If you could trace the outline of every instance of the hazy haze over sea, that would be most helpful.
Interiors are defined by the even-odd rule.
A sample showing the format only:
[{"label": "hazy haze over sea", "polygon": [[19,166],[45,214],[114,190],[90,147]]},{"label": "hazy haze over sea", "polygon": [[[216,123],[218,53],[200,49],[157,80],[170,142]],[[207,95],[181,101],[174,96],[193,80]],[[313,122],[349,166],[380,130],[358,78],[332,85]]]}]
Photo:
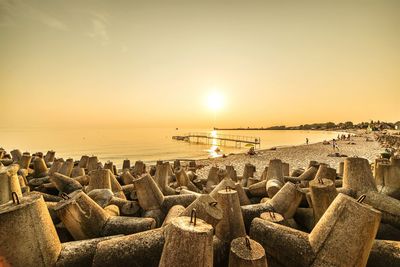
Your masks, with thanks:
[{"label": "hazy haze over sea", "polygon": [[[217,156],[212,145],[197,144],[180,141],[172,140],[172,135],[183,135],[189,132],[206,132],[211,133],[211,129],[181,129],[177,130],[173,128],[103,128],[57,129],[34,128],[24,129],[0,129],[0,145],[8,151],[18,148],[23,152],[28,151],[32,153],[40,151],[45,153],[49,150],[55,150],[57,157],[72,158],[77,161],[83,155],[97,155],[101,161],[112,160],[117,166],[121,166],[124,159],[137,160],[142,160],[148,162],[154,162],[158,160],[189,159],[197,159]],[[305,143],[305,138],[308,137],[311,143],[329,140],[337,136],[338,132],[316,131],[271,131],[267,130],[261,131],[245,131],[217,131],[217,134],[227,134],[257,137],[261,139],[261,149],[279,146],[301,145]],[[249,149],[244,145],[240,148],[235,148],[232,143],[230,147],[220,147],[220,154],[225,154],[243,152]]]}]

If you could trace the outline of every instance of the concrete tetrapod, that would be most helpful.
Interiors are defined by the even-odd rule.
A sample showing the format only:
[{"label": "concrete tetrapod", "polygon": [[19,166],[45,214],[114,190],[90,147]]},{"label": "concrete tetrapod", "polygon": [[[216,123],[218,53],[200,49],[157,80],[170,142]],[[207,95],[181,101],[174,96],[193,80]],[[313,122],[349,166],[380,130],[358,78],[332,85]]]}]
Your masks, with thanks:
[{"label": "concrete tetrapod", "polygon": [[[251,195],[251,196],[258,197],[268,197],[267,186],[267,180],[261,180],[261,181],[250,185],[248,188]],[[282,185],[282,183],[279,183],[279,185]]]},{"label": "concrete tetrapod", "polygon": [[80,177],[78,176],[83,176],[85,175],[85,171],[84,168],[83,168],[76,166],[72,169],[71,176],[71,178]]},{"label": "concrete tetrapod", "polygon": [[122,174],[121,175],[122,182],[124,185],[133,184],[134,178],[129,171],[130,170],[124,169]]},{"label": "concrete tetrapod", "polygon": [[166,215],[161,227],[163,227],[169,224],[174,218],[178,217],[185,211],[185,207],[181,205],[175,205],[171,207],[171,208]]},{"label": "concrete tetrapod", "polygon": [[57,172],[50,176],[50,180],[55,186],[60,193],[64,193],[68,194],[74,192],[72,191],[80,190],[82,189],[82,185],[77,181],[69,177],[68,177]]},{"label": "concrete tetrapod", "polygon": [[184,267],[209,267],[213,266],[213,227],[200,219],[196,219],[195,210],[193,210],[191,218],[186,216],[175,218],[170,224],[165,227],[165,241],[160,261],[159,267],[181,266]]},{"label": "concrete tetrapod", "polygon": [[303,172],[298,178],[298,180],[310,180],[314,179],[318,171],[318,166],[311,165],[305,172]]},{"label": "concrete tetrapod", "polygon": [[269,163],[268,169],[266,175],[266,181],[267,181],[266,185],[266,189],[268,196],[268,197],[272,198],[282,187],[284,182],[283,176],[283,172],[282,161],[278,159],[271,159]]},{"label": "concrete tetrapod", "polygon": [[59,256],[55,266],[58,267],[83,266],[92,266],[93,258],[96,250],[97,244],[103,241],[122,236],[120,235],[116,236],[111,236],[85,240],[66,242],[61,244],[62,246],[61,252]]},{"label": "concrete tetrapod", "polygon": [[81,158],[78,164],[78,167],[86,169],[88,167],[89,157],[90,156],[84,155],[82,156],[81,157]]},{"label": "concrete tetrapod", "polygon": [[109,189],[95,189],[91,191],[86,194],[100,206],[104,208],[105,206],[109,205],[111,200],[113,197],[113,192]]},{"label": "concrete tetrapod", "polygon": [[242,206],[241,208],[246,229],[249,229],[251,223],[253,219],[260,216],[263,212],[267,212],[272,211],[279,213],[286,219],[292,218],[295,212],[301,201],[303,193],[299,189],[294,183],[287,182],[277,194],[270,200],[264,203],[249,205]]},{"label": "concrete tetrapod", "polygon": [[229,178],[224,178],[217,184],[209,194],[211,197],[216,198],[217,198],[218,194],[219,191],[223,189],[230,188],[230,189],[234,189],[236,186],[233,180]]},{"label": "concrete tetrapod", "polygon": [[61,174],[70,177],[71,175],[74,164],[74,162],[72,158],[68,159],[63,163],[61,167],[58,171]]},{"label": "concrete tetrapod", "polygon": [[48,175],[51,175],[57,172],[58,172],[58,171],[61,167],[63,163],[63,161],[59,160],[55,160],[52,164],[48,171]]},{"label": "concrete tetrapod", "polygon": [[93,267],[103,267],[107,266],[120,267],[125,267],[129,266],[136,267],[158,267],[164,244],[164,228],[158,228],[152,230],[116,238],[100,242],[97,247],[93,260]]},{"label": "concrete tetrapod", "polygon": [[226,188],[228,189],[218,191],[217,200],[223,212],[223,216],[220,222],[216,226],[215,231],[215,235],[221,240],[226,242],[230,242],[237,237],[241,237],[246,236],[246,233],[238,195],[236,191]]},{"label": "concrete tetrapod", "polygon": [[218,177],[218,172],[219,168],[215,166],[212,166],[209,171],[208,178],[207,176],[206,188],[207,192],[211,192],[212,190],[212,186],[217,185],[220,181]]},{"label": "concrete tetrapod", "polygon": [[175,190],[168,185],[169,174],[169,170],[170,166],[169,162],[165,162],[156,165],[156,172],[154,177],[155,179],[155,181],[158,185],[161,191],[164,195],[173,195],[175,194]]},{"label": "concrete tetrapod", "polygon": [[21,157],[21,158],[18,164],[19,164],[21,169],[27,169],[27,171],[29,167],[31,162],[32,156],[31,156],[27,154],[23,154]]},{"label": "concrete tetrapod", "polygon": [[106,169],[98,169],[94,170],[89,173],[90,179],[89,184],[86,188],[86,192],[90,192],[91,190],[98,189],[107,189],[111,190],[110,170]]},{"label": "concrete tetrapod", "polygon": [[40,178],[46,176],[48,173],[48,169],[44,160],[42,159],[44,158],[36,157],[35,157],[33,161],[33,165],[34,169],[33,176],[35,178]]},{"label": "concrete tetrapod", "polygon": [[49,152],[48,150],[44,158],[44,159],[46,163],[50,163],[54,162],[55,158],[55,154],[56,152],[51,150]]},{"label": "concrete tetrapod", "polygon": [[54,208],[58,216],[75,240],[79,240],[93,238],[102,236],[102,229],[110,216],[95,202],[87,195],[82,191],[74,191],[74,192],[66,196],[64,200],[60,201],[56,207]]},{"label": "concrete tetrapod", "polygon": [[17,173],[18,169],[18,165],[14,164],[11,165],[6,167],[1,167],[0,165],[0,204],[6,203],[12,199],[13,191],[19,197],[23,196],[22,195],[21,189]]},{"label": "concrete tetrapod", "polygon": [[108,205],[109,204],[112,204],[118,206],[122,215],[127,216],[132,216],[136,214],[140,209],[139,203],[136,201],[132,201],[116,197],[112,197],[109,201]]},{"label": "concrete tetrapod", "polygon": [[333,183],[336,179],[337,174],[336,173],[336,169],[332,168],[330,168],[327,164],[323,164],[321,163],[315,176],[314,180],[323,179],[329,179],[333,181]]},{"label": "concrete tetrapod", "polygon": [[284,226],[259,219],[255,219],[252,224],[250,232],[250,236],[264,247],[268,257],[272,258],[283,266],[366,266],[368,258],[380,221],[381,213],[369,206],[361,203],[364,198],[356,200],[343,194],[339,194],[332,203],[309,235],[305,233]]},{"label": "concrete tetrapod", "polygon": [[370,267],[396,267],[400,266],[400,242],[398,241],[379,240],[375,240],[369,256],[367,266]]},{"label": "concrete tetrapod", "polygon": [[31,266],[54,266],[61,250],[61,244],[52,221],[45,202],[41,196],[37,194],[33,194],[22,198],[15,197],[14,202],[9,202],[0,206],[0,262],[5,262],[14,267]]},{"label": "concrete tetrapod", "polygon": [[131,164],[129,159],[126,159],[123,161],[122,170],[128,169],[128,171],[131,167]]},{"label": "concrete tetrapod", "polygon": [[260,215],[261,220],[262,219],[271,222],[287,226],[291,226],[289,224],[281,214],[274,212],[265,212]]},{"label": "concrete tetrapod", "polygon": [[231,242],[229,258],[229,267],[245,267],[249,266],[258,267],[267,267],[267,262],[264,249],[259,243],[247,237],[240,237],[235,239]]},{"label": "concrete tetrapod", "polygon": [[282,168],[283,176],[289,176],[290,172],[290,168],[289,163],[283,162],[282,162]]},{"label": "concrete tetrapod", "polygon": [[238,180],[237,173],[233,166],[231,165],[226,165],[226,169],[228,177],[230,177],[233,181],[237,182]]},{"label": "concrete tetrapod", "polygon": [[378,192],[370,167],[367,160],[362,158],[347,158],[344,162],[343,188],[353,191],[358,197],[365,193],[366,197],[364,202],[372,206],[382,212],[382,222],[390,224],[400,230],[400,201],[398,200]]},{"label": "concrete tetrapod", "polygon": [[165,199],[163,194],[153,179],[149,174],[145,174],[138,178],[133,181],[135,186],[139,204],[144,210],[160,209],[161,205]]},{"label": "concrete tetrapod", "polygon": [[86,167],[88,172],[95,170],[98,168],[98,161],[99,163],[97,156],[91,156],[90,158],[89,156],[87,163],[87,167]]},{"label": "concrete tetrapod", "polygon": [[165,196],[163,200],[161,205],[161,209],[164,213],[168,213],[169,210],[172,206],[177,205],[181,205],[185,207],[188,207],[192,202],[196,200],[198,196],[197,195],[189,194],[184,194],[182,195],[177,195]]},{"label": "concrete tetrapod", "polygon": [[376,170],[375,175],[375,179],[377,183],[378,190],[379,192],[400,200],[400,158],[392,157],[391,158],[389,163],[378,163],[375,167]]},{"label": "concrete tetrapod", "polygon": [[323,215],[332,202],[338,194],[334,182],[328,179],[323,179],[315,180],[315,179],[310,182],[310,195],[312,203],[312,207],[314,212],[314,224],[316,224]]},{"label": "concrete tetrapod", "polygon": [[119,207],[113,204],[109,204],[111,205],[108,205],[104,207],[104,211],[110,215],[111,216],[120,216],[120,212]]},{"label": "concrete tetrapod", "polygon": [[156,222],[153,218],[137,217],[112,216],[110,216],[104,225],[101,231],[101,236],[108,236],[122,234],[132,234],[149,230],[156,228]]},{"label": "concrete tetrapod", "polygon": [[75,240],[79,240],[104,236],[122,234],[131,234],[151,229],[155,227],[155,221],[151,218],[111,216],[105,211],[101,207],[82,191],[76,191],[68,195],[66,195],[64,200],[60,201],[54,209],[65,226],[74,238]]},{"label": "concrete tetrapod", "polygon": [[212,196],[205,194],[200,196],[187,207],[181,214],[181,216],[190,216],[193,209],[195,209],[197,218],[201,219],[211,225],[215,228],[218,223],[220,222],[223,217],[223,212],[220,205]]},{"label": "concrete tetrapod", "polygon": [[246,163],[244,167],[244,170],[241,182],[240,182],[243,187],[247,187],[248,179],[248,178],[253,177],[254,177],[254,173],[256,172],[256,167],[253,165],[249,163]]},{"label": "concrete tetrapod", "polygon": [[190,180],[183,168],[179,167],[180,168],[175,169],[175,173],[178,185],[181,186],[185,186],[190,190],[195,192],[199,192],[199,190]]},{"label": "concrete tetrapod", "polygon": [[235,185],[234,190],[237,191],[241,206],[244,205],[250,205],[251,203],[251,202],[248,197],[244,189],[240,183],[238,182],[236,182]]},{"label": "concrete tetrapod", "polygon": [[139,176],[139,177],[145,173],[146,171],[146,166],[143,161],[139,161],[141,160],[137,161],[136,161],[133,169],[133,173],[135,176]]},{"label": "concrete tetrapod", "polygon": [[18,149],[13,149],[15,150],[10,151],[10,153],[12,157],[13,162],[19,162],[19,160],[20,160],[22,156],[22,152]]}]

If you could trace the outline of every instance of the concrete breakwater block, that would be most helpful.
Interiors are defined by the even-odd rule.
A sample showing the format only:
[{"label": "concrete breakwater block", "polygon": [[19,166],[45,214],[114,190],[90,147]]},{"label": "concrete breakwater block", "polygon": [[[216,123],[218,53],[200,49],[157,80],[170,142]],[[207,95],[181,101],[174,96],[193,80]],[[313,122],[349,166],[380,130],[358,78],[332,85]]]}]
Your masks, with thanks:
[{"label": "concrete breakwater block", "polygon": [[369,206],[361,203],[362,199],[357,201],[352,198],[342,194],[339,194],[332,203],[314,228],[310,234],[295,230],[282,225],[276,224],[260,219],[255,219],[252,224],[250,232],[250,236],[264,247],[268,257],[272,258],[283,266],[366,266],[369,254],[373,244],[376,233],[380,223],[381,213]]},{"label": "concrete breakwater block", "polygon": [[194,201],[182,212],[181,216],[190,216],[193,209],[195,209],[197,218],[201,219],[214,227],[222,220],[223,216],[223,211],[221,205],[214,198],[207,194],[205,194],[200,196]]},{"label": "concrete breakwater block", "polygon": [[172,206],[177,205],[181,205],[185,207],[188,207],[192,202],[196,200],[198,196],[197,195],[189,194],[186,194],[182,195],[177,195],[165,196],[163,199],[161,206],[161,210],[165,213],[167,213]]},{"label": "concrete breakwater block", "polygon": [[267,183],[266,184],[266,190],[269,198],[272,198],[282,187],[284,182],[283,173],[283,165],[281,160],[277,159],[272,159],[274,160],[270,160],[267,171],[266,176]]},{"label": "concrete breakwater block", "polygon": [[57,215],[74,238],[76,240],[81,240],[109,235],[126,234],[131,234],[155,228],[156,224],[155,220],[151,218],[112,216],[101,207],[82,191],[75,191],[67,196],[64,200],[60,201],[54,209],[56,211]]},{"label": "concrete breakwater block", "polygon": [[392,156],[390,161],[378,162],[375,163],[375,180],[377,184],[378,191],[391,197],[395,198],[399,200],[400,198],[400,158]]},{"label": "concrete breakwater block", "polygon": [[139,204],[144,210],[160,209],[162,204],[164,200],[164,196],[157,184],[149,174],[145,174],[138,178],[133,181],[135,186]]},{"label": "concrete breakwater block", "polygon": [[94,201],[82,191],[75,191],[68,196],[65,200],[60,201],[56,207],[54,208],[58,216],[75,240],[82,240],[92,238],[100,237],[103,227],[110,216]]},{"label": "concrete breakwater block", "polygon": [[346,158],[344,162],[343,188],[353,191],[357,197],[366,194],[365,203],[370,205],[382,212],[382,222],[390,224],[400,230],[400,201],[387,195],[378,192],[376,185],[368,160],[361,158]]},{"label": "concrete breakwater block", "polygon": [[337,195],[338,194],[334,183],[331,179],[325,179],[320,178],[312,180],[309,185],[310,191],[310,196],[312,203],[312,208],[313,210],[315,223],[317,223],[323,215]]},{"label": "concrete breakwater block", "polygon": [[12,200],[13,192],[19,197],[22,197],[21,187],[19,181],[17,173],[18,171],[18,165],[14,164],[6,167],[0,167],[0,204],[2,204]]},{"label": "concrete breakwater block", "polygon": [[193,267],[200,266],[209,267],[213,266],[213,227],[200,219],[196,219],[195,214],[190,217],[185,216],[176,218],[165,228],[165,241],[162,254],[159,265],[161,267],[168,266],[182,266]]},{"label": "concrete breakwater block", "polygon": [[165,240],[164,235],[164,228],[159,228],[147,231],[121,237],[115,238],[98,243],[93,260],[93,267],[116,266],[126,266],[143,267],[141,266],[155,267],[159,266],[159,264]]},{"label": "concrete breakwater block", "polygon": [[246,236],[246,233],[243,218],[241,211],[240,204],[237,192],[233,190],[226,188],[228,189],[218,191],[217,200],[223,212],[222,220],[216,225],[215,231],[215,235],[221,240],[226,242],[230,242],[237,237],[241,237]]},{"label": "concrete breakwater block", "polygon": [[55,266],[58,267],[83,266],[92,266],[93,259],[97,248],[97,244],[103,241],[112,239],[113,238],[121,237],[123,235],[115,235],[117,236],[112,236],[76,241],[66,242],[61,244],[62,247],[61,252],[58,258]]},{"label": "concrete breakwater block", "polygon": [[240,237],[235,239],[231,242],[229,258],[229,267],[244,267],[248,266],[259,267],[267,267],[267,262],[264,249],[259,243],[247,237]]},{"label": "concrete breakwater block", "polygon": [[241,209],[246,229],[249,229],[251,223],[254,218],[259,217],[263,212],[267,212],[271,211],[276,212],[282,214],[285,219],[292,218],[296,211],[301,201],[303,193],[299,189],[297,186],[289,182],[287,182],[277,194],[270,200],[264,203],[242,206]]},{"label": "concrete breakwater block", "polygon": [[14,200],[0,206],[0,258],[9,265],[17,267],[22,266],[54,266],[61,250],[61,244],[44,200],[42,196],[36,194],[24,197],[18,197],[14,194]]}]

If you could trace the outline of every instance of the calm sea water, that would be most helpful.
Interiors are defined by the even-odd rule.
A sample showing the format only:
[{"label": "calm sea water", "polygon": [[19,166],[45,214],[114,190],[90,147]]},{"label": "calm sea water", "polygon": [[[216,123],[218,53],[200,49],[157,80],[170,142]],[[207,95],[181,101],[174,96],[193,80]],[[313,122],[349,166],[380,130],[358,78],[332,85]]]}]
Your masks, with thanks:
[{"label": "calm sea water", "polygon": [[[189,143],[182,141],[171,140],[173,135],[183,135],[189,132],[205,132],[212,133],[211,129],[178,129],[165,128],[105,129],[97,128],[87,129],[54,129],[33,128],[29,129],[0,129],[0,145],[8,151],[18,147],[21,151],[37,152],[41,151],[45,153],[49,150],[55,150],[57,157],[80,159],[81,155],[97,155],[101,161],[112,160],[117,166],[121,166],[124,159],[137,160],[141,160],[152,163],[158,160],[191,159],[214,157],[224,154],[243,152],[248,150],[249,146],[235,147],[233,143],[218,147],[220,151],[216,154],[215,150],[216,146],[211,143],[209,145]],[[213,135],[226,134],[257,137],[261,139],[261,148],[296,145],[304,144],[307,137],[313,143],[331,139],[337,136],[338,132],[314,131],[215,131]]]}]

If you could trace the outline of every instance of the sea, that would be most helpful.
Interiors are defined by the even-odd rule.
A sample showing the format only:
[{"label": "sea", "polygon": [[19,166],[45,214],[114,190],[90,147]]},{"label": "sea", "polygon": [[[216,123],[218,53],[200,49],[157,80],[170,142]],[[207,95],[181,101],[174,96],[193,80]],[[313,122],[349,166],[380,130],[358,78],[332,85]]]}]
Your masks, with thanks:
[{"label": "sea", "polygon": [[249,140],[257,139],[261,142],[254,149],[268,149],[274,147],[293,146],[305,144],[307,137],[310,144],[335,138],[341,133],[329,131],[278,130],[242,130],[216,131],[209,129],[148,128],[49,128],[15,128],[13,129],[0,129],[0,146],[9,151],[18,148],[23,152],[27,151],[33,153],[41,151],[45,153],[49,150],[56,151],[56,157],[71,158],[78,161],[82,155],[96,155],[102,161],[112,161],[117,167],[121,167],[123,160],[128,158],[132,162],[139,160],[152,164],[158,160],[172,160],[179,159],[183,160],[219,157],[225,154],[247,152],[251,144],[239,144],[235,142],[220,142],[216,139],[209,139],[208,143],[199,141],[201,143],[174,140],[172,136],[185,136],[191,133],[199,133],[217,137],[227,136]]}]

